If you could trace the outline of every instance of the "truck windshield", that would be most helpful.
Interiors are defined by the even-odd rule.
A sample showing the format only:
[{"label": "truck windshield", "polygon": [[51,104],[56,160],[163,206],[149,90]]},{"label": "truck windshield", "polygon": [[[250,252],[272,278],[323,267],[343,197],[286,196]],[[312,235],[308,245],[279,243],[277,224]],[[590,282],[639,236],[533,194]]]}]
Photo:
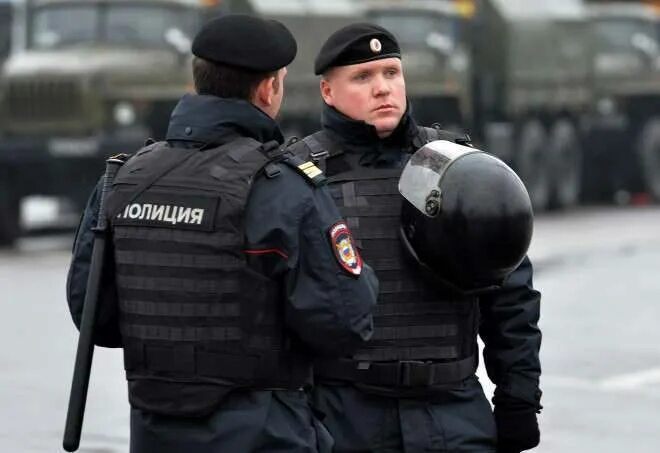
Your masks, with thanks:
[{"label": "truck windshield", "polygon": [[177,29],[187,36],[191,36],[200,17],[196,10],[175,5],[127,3],[115,4],[111,2],[90,4],[53,4],[36,9],[31,17],[30,46],[37,49],[47,49],[100,44],[147,47],[167,47],[168,43],[165,37],[168,30]]},{"label": "truck windshield", "polygon": [[381,14],[371,16],[374,22],[391,31],[397,38],[402,46],[424,46],[431,47],[443,53],[449,54],[453,51],[456,45],[458,30],[458,23],[450,18],[441,16],[431,15],[424,16],[420,15],[401,15]]},{"label": "truck windshield", "polygon": [[648,56],[654,56],[658,51],[658,38],[652,24],[647,24],[642,21],[634,20],[625,20],[603,19],[595,22],[595,39],[600,53],[642,53]]}]

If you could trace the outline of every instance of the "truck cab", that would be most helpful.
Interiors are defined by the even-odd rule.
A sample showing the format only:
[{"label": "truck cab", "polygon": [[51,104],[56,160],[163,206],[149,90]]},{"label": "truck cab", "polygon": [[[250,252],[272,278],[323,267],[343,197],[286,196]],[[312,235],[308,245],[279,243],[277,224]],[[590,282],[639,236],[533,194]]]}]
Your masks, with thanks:
[{"label": "truck cab", "polygon": [[180,96],[190,89],[190,44],[195,32],[210,16],[223,13],[231,2],[200,0],[30,0],[22,3],[17,10],[22,21],[15,38],[24,44],[5,61],[0,80],[0,233],[0,244],[11,244],[19,233],[18,223],[20,200],[28,195],[65,196],[81,207],[103,169],[105,157],[122,152],[131,153],[139,149],[148,137],[163,138],[171,110]]}]

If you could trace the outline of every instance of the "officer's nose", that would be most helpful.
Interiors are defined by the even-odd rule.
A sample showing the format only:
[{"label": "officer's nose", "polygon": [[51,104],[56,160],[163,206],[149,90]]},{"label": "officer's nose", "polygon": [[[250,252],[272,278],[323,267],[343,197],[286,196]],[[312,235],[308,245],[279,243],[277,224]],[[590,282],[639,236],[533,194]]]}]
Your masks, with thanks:
[{"label": "officer's nose", "polygon": [[374,83],[373,92],[375,97],[381,97],[389,94],[390,90],[388,81],[384,79],[385,78],[381,76],[379,76],[374,79]]}]

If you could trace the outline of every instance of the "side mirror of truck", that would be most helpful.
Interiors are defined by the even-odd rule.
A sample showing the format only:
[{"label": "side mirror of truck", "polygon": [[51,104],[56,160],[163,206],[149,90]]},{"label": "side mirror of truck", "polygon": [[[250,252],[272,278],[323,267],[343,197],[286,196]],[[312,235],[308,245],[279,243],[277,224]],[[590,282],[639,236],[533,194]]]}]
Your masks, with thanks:
[{"label": "side mirror of truck", "polygon": [[177,28],[170,28],[165,32],[164,37],[165,40],[179,56],[181,60],[185,60],[189,56],[191,49],[192,41],[184,32]]}]

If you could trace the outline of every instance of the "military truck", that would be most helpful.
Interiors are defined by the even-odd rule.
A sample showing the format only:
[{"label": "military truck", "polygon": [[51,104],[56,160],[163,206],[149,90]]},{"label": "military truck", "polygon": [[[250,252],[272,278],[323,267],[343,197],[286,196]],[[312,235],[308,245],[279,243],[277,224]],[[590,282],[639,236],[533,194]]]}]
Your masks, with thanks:
[{"label": "military truck", "polygon": [[313,59],[323,40],[337,28],[359,18],[361,9],[351,0],[330,3],[317,0],[289,0],[278,2],[261,0],[26,0],[20,10],[25,23],[24,34],[16,37],[26,45],[8,60],[0,84],[0,244],[11,244],[19,233],[18,214],[21,198],[30,195],[66,196],[80,208],[102,169],[105,156],[120,152],[131,152],[139,148],[147,137],[163,138],[171,110],[180,96],[192,88],[190,73],[190,42],[197,29],[210,17],[229,12],[261,14],[280,20],[292,30],[299,43],[298,57],[289,70],[287,93],[280,117],[286,132],[301,134],[317,129],[320,112],[318,81],[313,74]]},{"label": "military truck", "polygon": [[364,9],[358,0],[278,0],[248,0],[253,12],[280,21],[290,30],[297,40],[298,50],[296,58],[288,68],[285,96],[278,120],[285,136],[295,135],[300,137],[318,130],[322,103],[319,90],[319,79],[314,75],[313,62],[321,46],[333,32],[346,25],[361,20],[364,14]]},{"label": "military truck", "polygon": [[514,167],[527,186],[535,209],[542,210],[550,206],[563,208],[575,205],[579,199],[582,171],[581,119],[591,104],[588,26],[579,0],[559,0],[551,2],[531,2],[527,0],[412,0],[405,2],[370,2],[366,15],[394,32],[402,42],[407,86],[414,113],[425,122],[437,121],[450,128],[458,124],[467,129],[481,146],[504,159]]},{"label": "military truck", "polygon": [[13,22],[13,13],[12,2],[9,0],[0,0],[0,66],[1,66],[10,53],[12,42],[11,37],[11,33]]},{"label": "military truck", "polygon": [[613,193],[625,194],[633,192],[646,191],[656,200],[660,200],[660,25],[659,2],[600,1],[588,0],[587,6],[594,39],[593,74],[594,103],[593,114],[589,125],[590,143],[589,165],[596,169],[588,183],[593,193],[601,197],[609,197]]},{"label": "military truck", "polygon": [[177,100],[190,86],[189,54],[191,37],[205,20],[230,9],[241,11],[241,2],[221,2],[210,0],[25,0],[18,11],[24,22],[17,40],[24,42],[23,49],[12,54],[5,64],[0,82],[0,244],[11,244],[19,233],[19,208],[21,198],[30,195],[65,196],[81,206],[104,166],[104,157],[118,152],[131,152],[139,148],[147,137],[163,137],[170,111]]}]

